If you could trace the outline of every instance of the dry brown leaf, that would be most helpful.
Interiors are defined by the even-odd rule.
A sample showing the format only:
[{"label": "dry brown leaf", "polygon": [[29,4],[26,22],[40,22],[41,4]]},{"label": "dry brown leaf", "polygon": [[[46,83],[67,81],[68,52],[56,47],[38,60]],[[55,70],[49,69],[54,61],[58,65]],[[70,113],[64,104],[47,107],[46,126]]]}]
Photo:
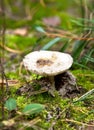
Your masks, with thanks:
[{"label": "dry brown leaf", "polygon": [[2,123],[6,126],[13,126],[15,123],[16,122],[12,119],[8,120],[4,120]]},{"label": "dry brown leaf", "polygon": [[61,22],[59,17],[55,16],[53,17],[51,17],[43,18],[43,23],[49,26],[53,26],[54,27],[58,26]]},{"label": "dry brown leaf", "polygon": [[28,34],[28,29],[26,28],[19,28],[15,29],[13,33],[16,35],[25,36]]}]

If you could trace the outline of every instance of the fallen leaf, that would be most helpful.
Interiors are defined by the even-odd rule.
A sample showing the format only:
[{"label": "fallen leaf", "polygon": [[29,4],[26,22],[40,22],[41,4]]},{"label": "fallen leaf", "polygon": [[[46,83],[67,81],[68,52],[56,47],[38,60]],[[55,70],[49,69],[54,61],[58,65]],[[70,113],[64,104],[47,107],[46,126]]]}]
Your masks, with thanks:
[{"label": "fallen leaf", "polygon": [[12,119],[8,120],[4,120],[2,123],[6,126],[11,126],[15,124],[15,121]]},{"label": "fallen leaf", "polygon": [[28,31],[28,29],[26,28],[17,28],[19,29],[15,29],[13,33],[16,35],[25,36],[27,35]]},{"label": "fallen leaf", "polygon": [[43,23],[47,25],[52,26],[54,27],[59,25],[60,23],[61,22],[59,17],[55,16],[53,17],[43,18]]}]

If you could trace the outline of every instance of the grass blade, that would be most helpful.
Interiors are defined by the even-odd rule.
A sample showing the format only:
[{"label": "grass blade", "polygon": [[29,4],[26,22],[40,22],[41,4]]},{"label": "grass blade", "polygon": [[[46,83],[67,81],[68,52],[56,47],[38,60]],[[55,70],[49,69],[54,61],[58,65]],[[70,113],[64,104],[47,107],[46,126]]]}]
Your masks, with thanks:
[{"label": "grass blade", "polygon": [[69,45],[70,40],[66,42],[65,43],[60,50],[62,52],[64,52]]},{"label": "grass blade", "polygon": [[42,27],[38,26],[37,25],[36,30],[40,32],[45,33],[45,31]]},{"label": "grass blade", "polygon": [[76,66],[86,69],[90,69],[88,67],[82,64],[75,61],[74,60],[73,66],[75,66],[78,67]]},{"label": "grass blade", "polygon": [[49,42],[43,47],[42,46],[41,50],[48,50],[50,48],[59,41],[62,39],[58,37],[54,39]]},{"label": "grass blade", "polygon": [[73,48],[72,53],[72,57],[73,55],[74,60],[77,60],[85,46],[86,46],[87,42],[88,41],[83,40],[81,41],[76,41]]},{"label": "grass blade", "polygon": [[90,49],[92,50],[89,50],[85,56],[81,58],[81,63],[85,65],[89,62],[89,61],[94,62],[94,58],[92,58],[92,54],[94,53],[94,49]]},{"label": "grass blade", "polygon": [[72,102],[75,102],[73,103],[85,100],[88,96],[94,93],[94,89],[93,89],[89,91],[80,97],[78,100]]}]

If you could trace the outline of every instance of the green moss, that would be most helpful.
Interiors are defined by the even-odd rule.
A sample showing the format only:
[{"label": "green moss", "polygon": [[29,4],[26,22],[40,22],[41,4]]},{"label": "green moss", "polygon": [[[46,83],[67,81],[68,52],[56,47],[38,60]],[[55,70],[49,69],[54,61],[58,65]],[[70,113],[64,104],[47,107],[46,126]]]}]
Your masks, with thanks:
[{"label": "green moss", "polygon": [[[31,37],[26,37],[26,36],[23,37],[23,36],[16,36],[16,35],[6,35],[6,41],[8,42],[6,43],[8,47],[13,48],[18,50],[26,51],[27,49],[30,49],[31,46],[31,51],[34,44],[35,44],[36,39],[31,36]],[[26,50],[25,50],[26,49]]]},{"label": "green moss", "polygon": [[[32,103],[40,103],[45,105],[45,110],[38,115],[41,120],[40,122],[36,124],[39,127],[43,128],[44,130],[48,130],[51,126],[53,122],[55,122],[54,127],[55,130],[65,130],[63,129],[70,130],[76,130],[77,128],[78,127],[82,125],[82,123],[88,123],[93,120],[94,120],[94,107],[93,109],[94,101],[94,96],[93,94],[88,97],[83,101],[78,102],[74,103],[73,102],[71,99],[65,98],[62,99],[57,93],[56,96],[57,97],[53,97],[47,92],[40,94],[34,95],[30,97],[25,96],[20,96],[16,95],[16,91],[18,87],[11,87],[10,91],[11,93],[11,97],[13,97],[15,98],[17,102],[18,110],[19,111],[21,112],[26,105]],[[86,89],[88,91],[92,89],[93,87],[94,72],[89,70],[73,70],[72,73],[76,76],[77,80],[77,84],[82,87]],[[15,76],[17,76],[16,73],[11,72],[8,76],[9,78],[18,79],[24,86],[24,82],[18,74],[18,77]],[[42,77],[32,74],[30,77],[30,79],[39,79]],[[28,121],[31,119],[35,118],[35,116],[29,117],[25,119]],[[35,84],[34,83],[35,88],[39,90],[39,86],[38,86]],[[59,118],[57,113],[58,113],[57,109],[59,109],[59,112],[60,116]],[[51,118],[47,119],[49,118],[47,117],[50,113]],[[66,121],[67,118],[70,121]],[[77,96],[74,100],[78,98]]]},{"label": "green moss", "polygon": [[77,84],[82,87],[86,89],[87,91],[93,89],[94,87],[94,71],[90,70],[85,70],[81,69],[83,70],[80,69],[79,70],[75,70],[71,72],[77,77]]},{"label": "green moss", "polygon": [[17,104],[21,111],[27,104],[31,103],[30,99],[27,98],[23,96],[18,96],[16,100],[17,100]]}]

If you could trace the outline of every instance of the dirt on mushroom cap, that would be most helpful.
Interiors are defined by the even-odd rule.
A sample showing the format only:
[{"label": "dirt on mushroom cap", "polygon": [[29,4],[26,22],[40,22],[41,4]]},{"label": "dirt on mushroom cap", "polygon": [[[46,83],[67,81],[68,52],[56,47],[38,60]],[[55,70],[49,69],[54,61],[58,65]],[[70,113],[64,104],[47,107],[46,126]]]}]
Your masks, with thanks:
[{"label": "dirt on mushroom cap", "polygon": [[53,64],[54,63],[50,60],[48,59],[44,59],[40,58],[42,59],[38,59],[36,63],[37,64],[37,68],[38,66],[39,68],[44,66],[47,65],[49,66]]},{"label": "dirt on mushroom cap", "polygon": [[29,70],[40,75],[44,75],[44,76],[48,75],[51,76],[59,74],[63,72],[64,72],[70,68],[73,62],[73,60],[71,56],[69,54],[65,53],[58,52],[54,51],[44,51],[40,50],[42,51],[36,51],[32,52],[25,56],[25,58],[23,60],[24,66]]}]

